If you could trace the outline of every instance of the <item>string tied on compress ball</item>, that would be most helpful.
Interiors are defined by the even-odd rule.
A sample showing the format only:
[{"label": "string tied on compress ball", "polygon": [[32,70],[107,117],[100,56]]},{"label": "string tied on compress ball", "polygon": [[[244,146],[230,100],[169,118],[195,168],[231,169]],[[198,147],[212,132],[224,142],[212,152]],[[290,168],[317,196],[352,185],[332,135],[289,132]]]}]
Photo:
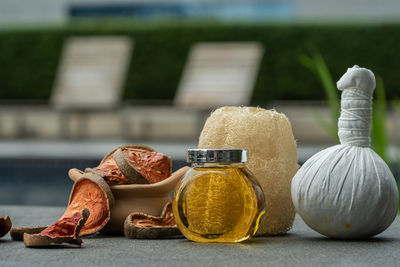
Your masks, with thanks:
[{"label": "string tied on compress ball", "polygon": [[[375,80],[374,75],[370,70],[358,67],[356,64],[353,68],[349,69],[347,73],[338,81],[337,85],[339,90],[343,91],[341,98],[341,114],[338,123],[338,133],[341,144],[348,144],[363,147],[368,147],[370,144],[370,134],[372,107],[372,95],[375,88]],[[357,71],[357,75],[351,75],[355,71]]]}]

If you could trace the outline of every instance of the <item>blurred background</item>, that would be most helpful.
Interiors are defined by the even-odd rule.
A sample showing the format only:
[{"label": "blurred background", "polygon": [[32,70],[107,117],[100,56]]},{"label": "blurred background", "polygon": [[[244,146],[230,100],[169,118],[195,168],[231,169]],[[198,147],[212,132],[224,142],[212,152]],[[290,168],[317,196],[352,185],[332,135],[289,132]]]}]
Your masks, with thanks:
[{"label": "blurred background", "polygon": [[213,109],[226,105],[253,105],[285,113],[291,122],[298,145],[299,164],[303,163],[316,152],[338,142],[336,125],[340,100],[335,83],[347,69],[355,64],[372,69],[377,76],[377,87],[374,98],[373,137],[372,146],[389,164],[398,180],[399,176],[400,153],[398,146],[400,142],[400,91],[399,84],[400,2],[395,0],[343,0],[331,1],[309,0],[145,0],[0,0],[0,204],[21,205],[66,205],[72,184],[66,173],[71,168],[83,168],[96,166],[104,155],[118,145],[129,144],[145,144],[172,157],[175,170],[185,164],[185,149],[197,147],[197,141],[205,120]]}]

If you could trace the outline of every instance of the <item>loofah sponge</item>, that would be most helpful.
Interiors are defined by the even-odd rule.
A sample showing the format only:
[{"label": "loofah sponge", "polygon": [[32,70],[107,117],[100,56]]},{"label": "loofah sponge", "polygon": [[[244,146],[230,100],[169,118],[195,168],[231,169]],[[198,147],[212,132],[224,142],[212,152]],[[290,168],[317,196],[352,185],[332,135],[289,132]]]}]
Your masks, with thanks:
[{"label": "loofah sponge", "polygon": [[256,235],[275,234],[279,234],[290,230],[295,216],[295,212],[291,197],[291,181],[298,168],[296,143],[294,139],[291,126],[289,121],[285,115],[274,110],[266,110],[261,108],[251,107],[223,107],[214,111],[207,120],[201,133],[198,148],[244,148],[249,150],[249,159],[247,166],[256,177],[261,185],[265,195],[266,207],[266,213],[262,219]]}]

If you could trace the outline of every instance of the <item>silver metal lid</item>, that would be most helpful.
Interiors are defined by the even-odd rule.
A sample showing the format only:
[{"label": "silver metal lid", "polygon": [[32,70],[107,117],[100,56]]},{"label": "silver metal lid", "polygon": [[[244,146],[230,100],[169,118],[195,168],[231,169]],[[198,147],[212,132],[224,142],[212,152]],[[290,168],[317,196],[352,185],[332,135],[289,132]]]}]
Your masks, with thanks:
[{"label": "silver metal lid", "polygon": [[247,162],[248,156],[248,149],[188,149],[187,154],[187,162],[194,163],[201,163],[199,162],[208,163],[218,162],[225,163],[240,163]]}]

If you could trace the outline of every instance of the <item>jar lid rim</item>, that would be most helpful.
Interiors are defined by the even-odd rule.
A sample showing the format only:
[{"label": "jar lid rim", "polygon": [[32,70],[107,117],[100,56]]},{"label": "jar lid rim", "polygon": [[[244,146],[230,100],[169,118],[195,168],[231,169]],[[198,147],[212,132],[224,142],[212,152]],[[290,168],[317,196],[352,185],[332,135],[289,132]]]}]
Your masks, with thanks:
[{"label": "jar lid rim", "polygon": [[199,162],[208,163],[218,162],[225,163],[242,163],[247,162],[248,158],[248,149],[187,149],[187,162],[192,163],[201,163]]}]

